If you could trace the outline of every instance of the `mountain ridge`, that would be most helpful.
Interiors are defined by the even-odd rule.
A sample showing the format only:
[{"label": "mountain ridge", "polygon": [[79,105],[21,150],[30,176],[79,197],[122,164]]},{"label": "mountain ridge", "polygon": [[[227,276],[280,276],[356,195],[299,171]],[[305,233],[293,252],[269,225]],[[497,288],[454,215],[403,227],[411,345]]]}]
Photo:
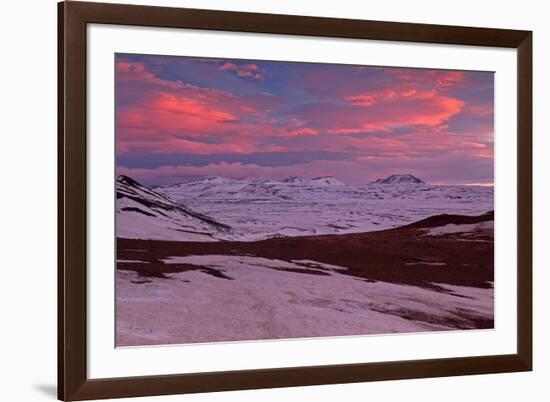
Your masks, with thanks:
[{"label": "mountain ridge", "polygon": [[370,183],[375,184],[426,184],[424,181],[418,178],[411,174],[393,174],[383,179],[380,178]]}]

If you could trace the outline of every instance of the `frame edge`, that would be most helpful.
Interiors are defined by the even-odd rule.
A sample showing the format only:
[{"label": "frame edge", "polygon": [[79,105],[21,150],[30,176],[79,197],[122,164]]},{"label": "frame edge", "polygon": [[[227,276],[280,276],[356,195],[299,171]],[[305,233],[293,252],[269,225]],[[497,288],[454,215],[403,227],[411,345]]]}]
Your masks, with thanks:
[{"label": "frame edge", "polygon": [[58,3],[57,8],[58,27],[57,36],[58,41],[57,48],[58,53],[57,62],[57,81],[58,86],[57,103],[58,110],[57,123],[58,125],[57,154],[57,188],[58,194],[57,217],[57,228],[58,232],[57,249],[58,266],[57,279],[57,331],[58,335],[57,354],[57,398],[64,401],[65,395],[65,382],[64,377],[65,369],[64,358],[65,354],[64,345],[64,287],[64,278],[63,274],[64,260],[64,227],[63,223],[64,211],[64,151],[63,147],[64,141],[64,116],[63,112],[64,86],[64,3]]},{"label": "frame edge", "polygon": [[58,7],[58,174],[58,357],[58,400],[72,400],[79,389],[87,382],[86,299],[86,128],[86,22],[79,3],[67,2],[59,2]]},{"label": "frame edge", "polygon": [[518,191],[517,198],[518,213],[517,217],[518,237],[517,241],[518,253],[517,270],[518,282],[517,286],[518,308],[518,354],[531,372],[533,368],[533,308],[532,294],[533,290],[532,243],[532,106],[532,91],[533,85],[532,68],[532,32],[527,30],[521,43],[517,48],[518,78],[517,99],[518,103],[517,108],[518,119],[517,126]]}]

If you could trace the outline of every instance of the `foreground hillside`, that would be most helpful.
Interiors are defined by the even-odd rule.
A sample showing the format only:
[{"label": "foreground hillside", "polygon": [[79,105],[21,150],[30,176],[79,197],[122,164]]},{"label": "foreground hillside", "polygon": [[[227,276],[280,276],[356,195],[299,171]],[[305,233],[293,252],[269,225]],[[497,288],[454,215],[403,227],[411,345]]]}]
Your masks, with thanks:
[{"label": "foreground hillside", "polygon": [[144,186],[129,177],[121,175],[117,178],[116,187],[117,202],[116,207],[116,217],[117,237],[195,241],[214,241],[227,235],[230,228],[228,225],[219,222],[209,216],[192,210],[181,203],[177,203],[168,197]]},{"label": "foreground hillside", "polygon": [[444,330],[493,328],[493,215],[489,213],[473,217],[445,215],[430,218],[412,225],[384,231],[335,235],[289,237],[255,241],[185,242],[118,239],[117,288],[117,342],[119,346],[258,339],[371,334]]}]

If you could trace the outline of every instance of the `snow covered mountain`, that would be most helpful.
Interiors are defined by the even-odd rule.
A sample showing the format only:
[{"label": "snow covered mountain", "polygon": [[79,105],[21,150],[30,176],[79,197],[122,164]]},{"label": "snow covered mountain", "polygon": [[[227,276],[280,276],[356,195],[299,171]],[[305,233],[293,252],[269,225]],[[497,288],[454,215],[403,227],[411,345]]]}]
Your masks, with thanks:
[{"label": "snow covered mountain", "polygon": [[305,179],[295,176],[289,176],[282,180],[282,183],[291,184],[305,184],[307,181]]},{"label": "snow covered mountain", "polygon": [[250,183],[248,181],[231,179],[218,176],[208,176],[201,178],[193,179],[171,185],[153,187],[153,190],[171,197],[176,201],[183,202],[191,196],[205,198],[217,198],[215,194],[223,194],[224,197],[229,195],[236,194]]},{"label": "snow covered mountain", "polygon": [[117,193],[116,216],[116,227],[117,237],[137,239],[181,240],[192,241],[214,241],[226,235],[231,228],[227,225],[221,223],[207,215],[193,211],[182,204],[172,200],[167,196],[147,188],[136,181],[126,176],[121,175],[117,177],[116,188]]},{"label": "snow covered mountain", "polygon": [[384,179],[380,179],[380,178],[373,182],[379,184],[425,184],[425,182],[418,178],[412,175],[408,174],[393,174]]},{"label": "snow covered mountain", "polygon": [[309,181],[309,185],[318,186],[330,186],[339,185],[343,185],[345,184],[338,180],[333,176],[324,176],[320,177],[317,177],[313,178]]},{"label": "snow covered mountain", "polygon": [[477,215],[493,209],[493,188],[468,186],[431,186],[410,175],[392,175],[391,184],[346,185],[333,177],[311,178],[290,177],[281,180],[235,179],[220,177],[207,177],[169,186],[157,187],[153,190],[173,200],[230,225],[232,239],[249,240],[258,240],[271,237],[353,233],[387,229],[411,223],[430,216],[444,213],[451,214]]}]

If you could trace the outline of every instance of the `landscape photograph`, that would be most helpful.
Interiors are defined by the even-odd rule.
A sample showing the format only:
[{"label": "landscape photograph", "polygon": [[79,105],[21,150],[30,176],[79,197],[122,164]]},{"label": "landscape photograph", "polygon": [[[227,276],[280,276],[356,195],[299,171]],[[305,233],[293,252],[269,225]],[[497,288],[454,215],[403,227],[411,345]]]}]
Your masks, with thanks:
[{"label": "landscape photograph", "polygon": [[494,76],[491,72],[131,54],[115,55],[116,214],[116,347],[348,336],[398,334],[443,331],[492,330],[494,326]]}]

